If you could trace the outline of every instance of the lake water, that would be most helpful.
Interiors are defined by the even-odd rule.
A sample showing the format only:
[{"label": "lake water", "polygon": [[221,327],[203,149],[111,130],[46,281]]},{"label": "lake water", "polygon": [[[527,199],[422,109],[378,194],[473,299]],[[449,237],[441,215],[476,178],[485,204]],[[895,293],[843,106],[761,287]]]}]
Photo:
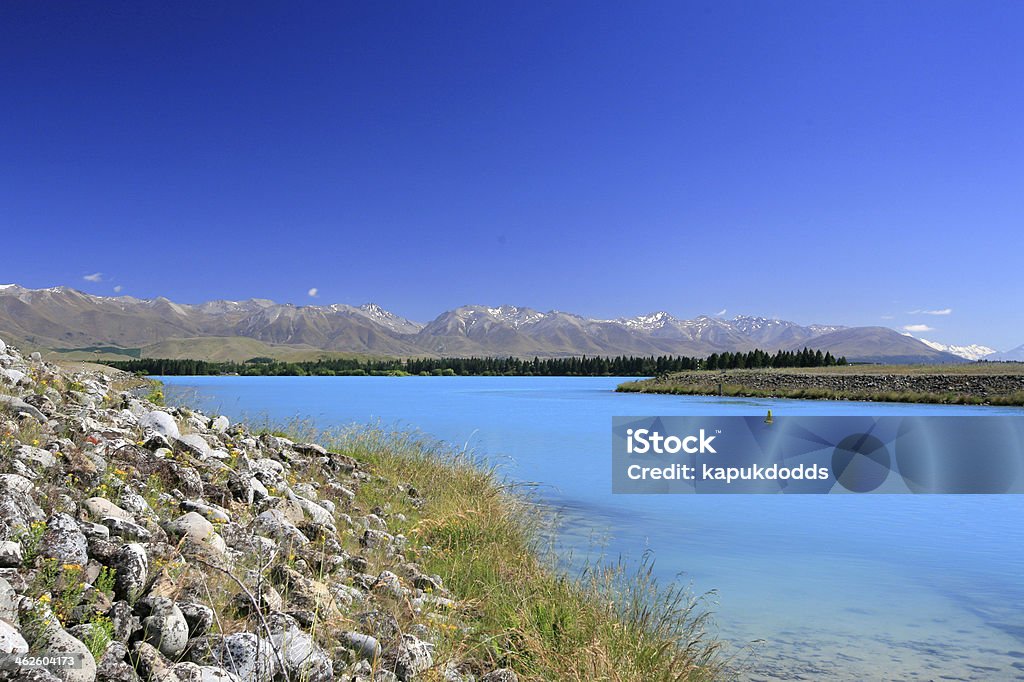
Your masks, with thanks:
[{"label": "lake water", "polygon": [[510,479],[540,483],[541,496],[565,510],[558,542],[575,556],[625,556],[635,562],[649,549],[662,579],[682,578],[698,594],[716,590],[713,608],[719,636],[732,643],[745,680],[993,680],[1024,679],[1024,496],[809,495],[805,496],[680,495],[650,496],[610,494],[610,417],[620,415],[764,415],[769,408],[777,415],[1024,414],[1021,409],[614,394],[618,378],[444,377],[164,377],[170,401],[180,398],[234,418],[286,421],[297,416],[311,418],[320,426],[373,422],[408,427],[462,445],[497,462]]}]

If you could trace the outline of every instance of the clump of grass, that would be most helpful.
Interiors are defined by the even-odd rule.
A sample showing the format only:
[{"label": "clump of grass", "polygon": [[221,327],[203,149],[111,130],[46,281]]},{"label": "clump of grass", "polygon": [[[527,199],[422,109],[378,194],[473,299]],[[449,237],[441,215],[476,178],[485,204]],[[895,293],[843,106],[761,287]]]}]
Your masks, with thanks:
[{"label": "clump of grass", "polygon": [[32,565],[39,554],[42,547],[42,539],[47,527],[45,522],[39,521],[33,521],[27,528],[23,528],[15,535],[15,540],[21,543],[22,550],[23,562],[27,565]]},{"label": "clump of grass", "polygon": [[89,650],[95,660],[99,661],[108,646],[113,639],[114,635],[114,628],[112,620],[107,616],[95,613],[89,622],[89,626],[87,634],[83,642]]},{"label": "clump of grass", "polygon": [[145,395],[145,399],[155,405],[162,406],[165,404],[165,396],[163,392],[163,388],[161,384],[154,381],[151,385],[149,392]]},{"label": "clump of grass", "polygon": [[52,625],[59,624],[52,612],[47,613],[46,608],[49,604],[49,596],[44,594],[44,598],[37,599],[34,608],[24,610],[20,615],[21,633],[31,649],[34,649],[41,638]]},{"label": "clump of grass", "polygon": [[168,510],[168,504],[164,496],[168,487],[158,473],[151,473],[147,478],[142,492],[142,496],[151,509],[159,513],[164,512]]},{"label": "clump of grass", "polygon": [[1008,406],[1020,406],[1024,405],[1024,391],[1018,391],[1004,395],[998,395],[989,397],[988,402],[993,405]]},{"label": "clump of grass", "polygon": [[52,606],[55,614],[61,622],[65,624],[69,622],[73,610],[82,600],[86,585],[82,580],[83,568],[77,564],[64,564],[60,566],[61,574],[54,594]]},{"label": "clump of grass", "polygon": [[114,589],[116,578],[116,572],[113,568],[103,567],[100,571],[93,584],[94,588],[109,598],[113,598]]},{"label": "clump of grass", "polygon": [[[426,571],[444,576],[446,588],[473,607],[460,618],[470,626],[443,628],[439,654],[453,660],[476,660],[486,667],[508,666],[530,679],[573,680],[642,680],[651,682],[714,679],[721,674],[720,643],[707,635],[708,615],[700,601],[678,586],[659,587],[648,562],[642,563],[639,572],[630,573],[624,564],[588,567],[578,579],[567,575],[543,549],[544,520],[530,501],[510,493],[493,469],[482,466],[467,455],[408,433],[394,433],[379,429],[364,429],[337,436],[329,444],[331,449],[363,461],[375,478],[358,489],[356,502],[365,508],[380,505],[406,515],[406,528],[391,529],[406,534]],[[418,508],[398,483],[413,485],[427,503]]]},{"label": "clump of grass", "polygon": [[29,586],[28,594],[47,603],[61,624],[67,624],[75,607],[79,605],[85,592],[86,584],[82,581],[83,569],[80,564],[62,564],[55,559],[46,558]]}]

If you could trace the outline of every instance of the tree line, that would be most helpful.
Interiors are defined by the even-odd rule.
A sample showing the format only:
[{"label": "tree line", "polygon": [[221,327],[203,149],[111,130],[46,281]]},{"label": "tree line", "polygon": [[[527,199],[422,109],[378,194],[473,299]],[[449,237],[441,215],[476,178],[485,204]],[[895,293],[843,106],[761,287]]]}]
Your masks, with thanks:
[{"label": "tree line", "polygon": [[836,358],[829,352],[805,348],[801,351],[779,351],[772,353],[758,349],[753,351],[714,353],[704,358],[680,356],[604,356],[524,359],[513,357],[373,359],[339,358],[299,362],[286,362],[264,357],[252,358],[244,362],[214,362],[186,359],[142,359],[126,361],[109,361],[105,364],[122,370],[145,375],[218,375],[225,374],[249,376],[371,376],[375,375],[466,376],[658,376],[681,371],[768,368],[823,367],[848,364],[845,357]]}]

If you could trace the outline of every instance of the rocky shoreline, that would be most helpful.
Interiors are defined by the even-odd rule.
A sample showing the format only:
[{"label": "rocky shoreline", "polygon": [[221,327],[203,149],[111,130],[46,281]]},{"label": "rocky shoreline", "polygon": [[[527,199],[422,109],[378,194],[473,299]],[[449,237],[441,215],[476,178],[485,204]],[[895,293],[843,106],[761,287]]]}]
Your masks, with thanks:
[{"label": "rocky shoreline", "polygon": [[516,682],[516,671],[488,664],[486,657],[439,656],[445,633],[467,627],[460,616],[468,606],[446,588],[445,576],[429,573],[420,562],[423,553],[393,528],[406,520],[401,512],[359,501],[359,489],[371,484],[391,486],[411,510],[431,505],[412,485],[377,480],[362,462],[314,443],[297,442],[184,408],[164,408],[140,396],[128,374],[66,370],[33,354],[27,357],[0,342],[0,679],[74,682],[147,680],[151,682],[374,681]]},{"label": "rocky shoreline", "polygon": [[825,371],[749,370],[730,370],[726,372],[696,371],[676,373],[663,377],[626,383],[618,387],[621,392],[637,392],[765,397],[898,401],[907,402],[1024,404],[1024,373],[941,373]]}]

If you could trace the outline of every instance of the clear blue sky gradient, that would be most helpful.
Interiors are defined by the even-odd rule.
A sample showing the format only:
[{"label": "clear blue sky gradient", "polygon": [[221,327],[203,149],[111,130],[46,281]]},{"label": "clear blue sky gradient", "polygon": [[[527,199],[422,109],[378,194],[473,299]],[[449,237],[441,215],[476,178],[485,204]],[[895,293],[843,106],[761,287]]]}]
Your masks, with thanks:
[{"label": "clear blue sky gradient", "polygon": [[[1007,348],[1024,343],[1024,49],[1024,2],[692,2],[192,3],[31,1],[0,3],[0,281],[39,287],[65,284],[103,295],[165,296],[185,302],[262,297],[302,304],[372,301],[417,320],[459,305],[512,303],[606,318],[665,309],[679,316],[757,314],[810,323],[928,325],[927,339]],[[948,316],[910,312],[948,309]]]}]

